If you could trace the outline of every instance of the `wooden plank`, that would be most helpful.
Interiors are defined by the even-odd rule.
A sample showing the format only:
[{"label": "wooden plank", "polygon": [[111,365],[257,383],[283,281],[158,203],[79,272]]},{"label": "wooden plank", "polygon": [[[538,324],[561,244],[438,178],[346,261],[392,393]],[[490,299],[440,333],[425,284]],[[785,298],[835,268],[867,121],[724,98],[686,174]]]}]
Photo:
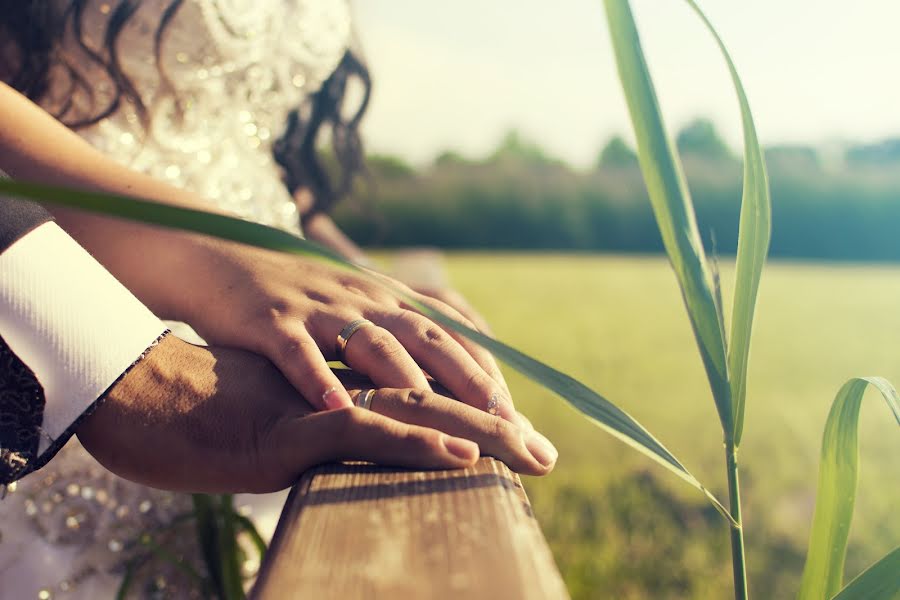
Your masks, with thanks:
[{"label": "wooden plank", "polygon": [[326,465],[307,472],[291,492],[251,597],[257,600],[305,599],[414,598],[484,600],[569,598],[517,475],[494,458],[482,458],[474,467],[463,470],[435,471],[408,471],[361,464]]}]

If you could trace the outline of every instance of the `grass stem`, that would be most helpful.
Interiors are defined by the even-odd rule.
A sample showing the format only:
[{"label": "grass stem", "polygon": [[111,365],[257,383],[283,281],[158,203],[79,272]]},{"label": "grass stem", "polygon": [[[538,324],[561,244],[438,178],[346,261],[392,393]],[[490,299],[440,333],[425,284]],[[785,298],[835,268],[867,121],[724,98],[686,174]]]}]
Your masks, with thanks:
[{"label": "grass stem", "polygon": [[741,511],[740,488],[737,458],[737,448],[730,442],[725,443],[729,498],[729,509],[738,526],[730,526],[734,588],[735,600],[747,600],[749,596],[748,592],[744,542]]}]

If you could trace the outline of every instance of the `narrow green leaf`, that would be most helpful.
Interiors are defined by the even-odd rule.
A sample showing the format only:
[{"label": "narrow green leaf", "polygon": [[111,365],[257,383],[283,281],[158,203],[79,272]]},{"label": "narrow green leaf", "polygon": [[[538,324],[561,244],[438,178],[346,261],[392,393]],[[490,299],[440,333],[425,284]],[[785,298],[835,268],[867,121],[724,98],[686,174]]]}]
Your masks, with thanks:
[{"label": "narrow green leaf", "polygon": [[[0,180],[0,193],[112,215],[138,221],[193,231],[268,249],[326,260],[336,265],[362,273],[368,274],[332,252],[284,231],[234,218],[115,195],[78,191],[30,183]],[[465,326],[425,305],[396,287],[391,290],[427,316],[451,328],[486,348],[511,367],[563,398],[601,428],[644,454],[703,492],[713,505],[735,525],[727,510],[654,436],[623,410],[575,379],[502,343]],[[204,517],[206,508],[202,497],[195,496],[199,527],[210,526]],[[373,277],[374,281],[385,284],[384,279]]]},{"label": "narrow green leaf", "polygon": [[[816,503],[807,557],[798,598],[802,600],[819,600],[833,597],[841,588],[847,544],[856,494],[858,470],[858,419],[862,399],[867,387],[872,384],[881,394],[900,425],[900,399],[892,385],[881,377],[852,378],[839,391],[830,410],[823,437]],[[870,581],[876,586],[881,581],[876,573]],[[899,571],[894,571],[895,583],[900,578]]]},{"label": "narrow green leaf", "polygon": [[900,597],[900,547],[897,547],[867,569],[851,582],[832,599],[834,600],[895,600]]},{"label": "narrow green leaf", "polygon": [[125,196],[66,188],[0,178],[0,193],[32,200],[94,212],[160,226],[195,232],[262,248],[322,259],[336,266],[357,269],[339,255],[331,250],[298,237],[286,231],[223,215],[153,202]]},{"label": "narrow green leaf", "polygon": [[134,575],[138,567],[138,564],[136,560],[131,560],[126,565],[125,572],[116,593],[115,600],[126,600],[129,592],[133,584]]},{"label": "narrow green leaf", "polygon": [[142,534],[139,539],[139,543],[144,546],[159,559],[172,565],[192,579],[203,589],[206,585],[206,581],[189,563],[158,543],[148,534]]},{"label": "narrow green leaf", "polygon": [[736,262],[734,297],[730,336],[728,340],[728,363],[731,389],[732,411],[734,422],[732,433],[736,448],[740,443],[743,427],[747,375],[752,327],[758,290],[762,269],[768,252],[771,229],[771,203],[766,165],[745,91],[733,62],[721,38],[694,0],[686,0],[701,19],[713,36],[726,61],[739,102],[743,129],[744,147],[743,188]]},{"label": "narrow green leaf", "polygon": [[620,79],[624,90],[637,141],[639,161],[658,226],[668,255],[677,278],[708,377],[725,436],[731,438],[734,426],[726,353],[725,330],[719,319],[721,308],[716,303],[712,278],[698,230],[691,198],[678,155],[667,135],[654,88],[643,53],[634,19],[627,0],[605,0],[605,6]]},{"label": "narrow green leaf", "polygon": [[216,521],[212,499],[208,494],[192,494],[192,500],[196,517],[196,531],[198,544],[209,576],[209,583],[214,595],[221,599],[225,599],[225,591],[222,578],[221,565],[218,559],[218,540],[220,535]]},{"label": "narrow green leaf", "polygon": [[411,297],[404,295],[404,300],[423,314],[474,341],[490,351],[493,355],[524,375],[567,401],[596,425],[663,466],[704,493],[721,514],[727,518],[733,525],[737,526],[728,511],[687,469],[669,450],[631,416],[599,394],[573,378],[501,342],[463,325]]},{"label": "narrow green leaf", "polygon": [[223,494],[218,497],[219,505],[214,509],[220,513],[222,525],[219,541],[219,556],[221,567],[222,578],[225,594],[224,600],[243,600],[246,596],[243,587],[239,554],[240,550],[238,546],[233,498],[232,494]]},{"label": "narrow green leaf", "polygon": [[237,525],[249,535],[253,544],[257,551],[259,560],[262,561],[268,549],[265,541],[259,532],[251,519],[236,512],[235,517]]}]

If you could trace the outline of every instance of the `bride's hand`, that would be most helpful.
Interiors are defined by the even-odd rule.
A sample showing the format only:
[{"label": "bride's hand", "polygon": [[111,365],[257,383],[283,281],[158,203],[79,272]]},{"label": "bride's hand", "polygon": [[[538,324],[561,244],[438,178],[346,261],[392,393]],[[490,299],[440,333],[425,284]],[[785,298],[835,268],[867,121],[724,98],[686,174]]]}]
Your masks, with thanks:
[{"label": "bride's hand", "polygon": [[[182,286],[183,304],[178,316],[192,325],[209,343],[247,349],[268,357],[311,404],[320,409],[350,406],[352,401],[325,361],[340,360],[369,377],[378,387],[429,389],[424,370],[461,401],[512,420],[518,420],[507,387],[494,359],[486,350],[459,335],[450,332],[411,309],[378,282],[316,261],[212,240],[200,252],[208,255],[194,257],[184,264],[194,270],[183,279],[192,281],[188,290]],[[338,356],[336,341],[347,324],[365,318],[373,323],[357,330],[348,340],[343,356]],[[423,302],[468,325],[473,325],[460,312],[441,302],[404,288]],[[196,273],[199,264],[207,267]]]},{"label": "bride's hand", "polygon": [[[309,467],[336,460],[358,460],[417,468],[460,468],[472,465],[482,451],[498,458],[520,473],[543,476],[553,468],[557,453],[547,440],[525,425],[521,427],[432,392],[406,389],[377,389],[373,394],[369,411],[355,407],[316,413],[267,360],[245,351],[191,346],[170,334],[124,377],[77,428],[79,439],[97,460],[122,477],[163,489],[198,492],[274,491],[291,485]],[[354,396],[361,390],[348,383]]]}]

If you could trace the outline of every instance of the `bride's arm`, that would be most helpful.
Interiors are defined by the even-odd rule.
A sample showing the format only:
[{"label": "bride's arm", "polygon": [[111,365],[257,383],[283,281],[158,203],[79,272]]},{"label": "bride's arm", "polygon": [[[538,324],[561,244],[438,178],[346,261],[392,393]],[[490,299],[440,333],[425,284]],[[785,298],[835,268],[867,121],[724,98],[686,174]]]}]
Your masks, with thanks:
[{"label": "bride's arm", "polygon": [[[350,398],[324,361],[340,358],[382,387],[428,389],[423,368],[462,401],[513,420],[517,419],[508,390],[493,358],[482,348],[443,329],[413,311],[380,286],[367,279],[296,258],[191,234],[66,210],[55,210],[59,223],[158,315],[186,321],[211,343],[247,349],[269,357],[308,400],[319,408],[350,405]],[[21,179],[130,195],[166,203],[211,210],[202,198],[131,170],[100,153],[37,106],[7,86],[0,83],[0,170]],[[348,342],[344,355],[338,357],[334,342],[345,325],[363,317],[376,325],[363,328]],[[467,319],[447,305],[419,295],[418,299],[463,322]]]},{"label": "bride's arm", "polygon": [[[202,210],[215,211],[213,206],[194,194],[174,187],[121,165],[100,152],[29,100],[5,84],[0,83],[0,168],[13,178],[140,197]],[[186,319],[184,308],[147,266],[148,258],[171,269],[171,281],[181,274],[178,270],[185,266],[184,256],[205,241],[200,237],[53,206],[48,206],[60,225],[96,257],[157,314],[174,319]]]}]

